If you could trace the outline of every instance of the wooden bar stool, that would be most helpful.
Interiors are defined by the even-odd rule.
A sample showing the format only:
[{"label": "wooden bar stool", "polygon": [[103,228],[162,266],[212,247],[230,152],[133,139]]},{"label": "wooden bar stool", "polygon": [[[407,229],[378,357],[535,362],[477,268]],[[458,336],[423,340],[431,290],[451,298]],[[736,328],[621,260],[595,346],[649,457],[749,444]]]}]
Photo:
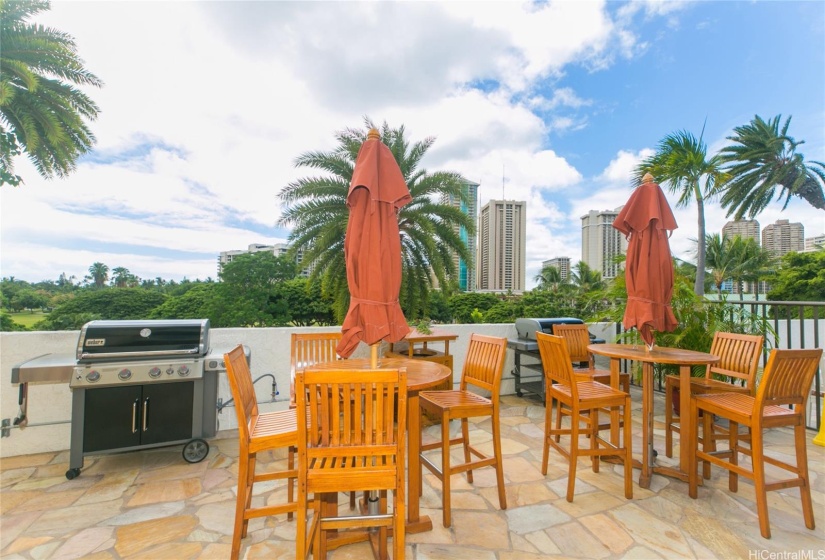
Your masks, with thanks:
[{"label": "wooden bar stool", "polygon": [[[767,491],[795,487],[799,487],[805,526],[812,531],[815,527],[806,450],[806,407],[813,378],[823,353],[823,349],[795,350],[783,350],[773,349],[755,396],[736,392],[696,395],[691,398],[691,428],[689,436],[691,452],[689,470],[689,496],[697,499],[698,475],[698,461],[702,460],[729,470],[729,490],[737,493],[739,474],[754,481],[758,517],[761,535],[765,538],[771,537],[767,503]],[[697,421],[700,413],[729,419],[729,449],[712,452],[708,450],[709,439],[706,433],[703,449],[699,449]],[[796,458],[795,466],[764,454],[764,430],[783,426],[793,427]],[[766,483],[765,463],[790,471],[793,478]],[[742,447],[738,431],[739,425],[747,426],[751,431],[750,447]],[[738,463],[739,452],[751,457],[752,469],[748,470]]]},{"label": "wooden bar stool", "polygon": [[[298,426],[299,483],[296,558],[303,560],[311,549],[315,558],[326,558],[328,530],[379,528],[376,557],[386,558],[388,529],[393,528],[393,559],[403,560],[405,551],[405,467],[407,380],[405,369],[315,370],[309,368],[296,375],[296,397],[298,414],[307,413],[309,423]],[[325,493],[380,491],[379,513],[352,516],[334,517],[323,507]],[[392,490],[394,498],[392,514],[387,513],[387,490]],[[311,494],[313,517],[309,529],[306,524]]]},{"label": "wooden bar stool", "polygon": [[[442,428],[441,441],[421,445],[420,463],[433,473],[442,483],[443,525],[449,528],[451,524],[450,476],[466,471],[468,482],[473,483],[472,470],[486,466],[493,466],[496,472],[500,509],[507,509],[504,484],[500,434],[499,399],[500,387],[506,353],[507,338],[472,334],[464,364],[459,390],[437,391],[424,391],[420,393],[420,410],[441,419]],[[468,417],[491,416],[494,454],[488,457],[469,444]],[[450,447],[462,443],[465,463],[451,466]],[[450,419],[461,419],[461,437],[450,439]],[[441,469],[423,453],[435,449],[441,449]],[[467,390],[469,385],[490,392],[491,396],[487,398]],[[477,457],[476,461],[471,461],[471,455]]]},{"label": "wooden bar stool", "polygon": [[[750,335],[722,332],[715,332],[709,354],[721,357],[718,363],[707,366],[704,377],[690,378],[691,395],[725,392],[736,392],[755,395],[755,377],[764,339],[762,335]],[[680,417],[674,414],[673,406],[674,400],[674,389],[678,389],[680,381],[679,376],[670,375],[666,377],[665,390],[665,452],[667,457],[672,457],[673,442],[673,433],[680,433]],[[704,478],[710,478],[710,464],[704,464]],[[713,420],[712,416],[702,418],[703,426],[708,426]],[[720,428],[716,428],[717,436],[727,433]],[[702,433],[705,438],[709,428],[705,427]],[[714,439],[711,439],[710,450],[714,448]]]},{"label": "wooden bar stool", "polygon": [[[231,560],[237,560],[239,556],[241,539],[247,536],[248,519],[287,513],[290,519],[297,508],[293,487],[297,474],[294,463],[294,453],[298,435],[295,409],[260,414],[249,368],[242,345],[238,346],[224,356],[228,378],[237,413],[239,436],[239,460],[238,487],[231,552]],[[288,479],[288,503],[255,508],[251,507],[253,485],[258,482]],[[258,453],[280,448],[288,448],[288,465],[286,470],[256,474],[256,459]]]},{"label": "wooden bar stool", "polygon": [[[572,503],[574,494],[577,462],[580,455],[591,456],[593,472],[599,472],[599,457],[608,455],[622,457],[624,466],[624,488],[626,498],[632,499],[632,471],[630,406],[631,402],[629,394],[596,381],[577,381],[564,338],[537,332],[536,334],[546,379],[546,401],[545,432],[543,448],[542,474],[547,475],[550,445],[569,461],[568,482],[566,500]],[[623,407],[623,446],[619,447],[600,437],[599,409]],[[586,432],[590,437],[590,449],[581,449],[579,445],[580,422],[587,422]],[[560,422],[563,406],[568,409],[563,412],[570,416],[570,428],[560,428]],[[570,448],[565,450],[555,438],[561,435],[570,435]],[[556,428],[552,427],[553,408],[549,405],[554,399],[558,401],[556,408],[557,420]],[[588,416],[582,415],[586,411]]]}]

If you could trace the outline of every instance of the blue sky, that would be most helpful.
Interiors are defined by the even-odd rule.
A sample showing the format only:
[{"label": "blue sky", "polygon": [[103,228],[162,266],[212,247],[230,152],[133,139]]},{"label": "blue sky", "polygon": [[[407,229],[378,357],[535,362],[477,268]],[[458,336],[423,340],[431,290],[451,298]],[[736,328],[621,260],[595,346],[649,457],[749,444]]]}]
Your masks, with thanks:
[{"label": "blue sky", "polygon": [[[259,243],[284,242],[289,232],[274,227],[281,211],[276,194],[287,183],[307,173],[292,166],[302,152],[333,148],[335,131],[361,125],[364,115],[393,126],[405,125],[411,139],[438,138],[422,164],[427,170],[454,170],[481,184],[479,205],[503,196],[528,202],[528,278],[535,276],[543,260],[559,256],[581,259],[581,216],[589,210],[615,209],[630,196],[630,171],[666,135],[683,129],[704,137],[712,152],[719,150],[734,128],[754,117],[793,116],[790,134],[806,141],[801,150],[808,160],[825,161],[825,3],[821,2],[362,2],[60,2],[36,21],[73,34],[88,68],[106,83],[90,93],[103,110],[92,126],[99,143],[68,179],[43,181],[24,159],[16,162],[26,186],[0,189],[0,275],[35,281],[57,278],[63,272],[81,279],[94,261],[125,267],[141,278],[215,278],[217,253]],[[784,217],[804,224],[807,237],[825,233],[825,214],[795,200],[784,212],[778,202],[758,217],[762,227]],[[690,260],[696,234],[696,209],[674,209],[679,227],[670,242],[676,255]],[[712,201],[706,209],[708,232],[721,230],[726,212]]]}]

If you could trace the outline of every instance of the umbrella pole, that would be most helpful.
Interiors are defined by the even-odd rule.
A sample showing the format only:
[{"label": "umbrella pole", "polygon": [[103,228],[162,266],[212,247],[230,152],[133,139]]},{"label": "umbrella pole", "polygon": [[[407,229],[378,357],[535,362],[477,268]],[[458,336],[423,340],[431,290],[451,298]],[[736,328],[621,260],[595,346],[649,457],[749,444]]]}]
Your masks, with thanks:
[{"label": "umbrella pole", "polygon": [[377,343],[370,345],[370,352],[371,354],[370,359],[371,369],[377,369],[378,365],[378,347],[380,343]]}]

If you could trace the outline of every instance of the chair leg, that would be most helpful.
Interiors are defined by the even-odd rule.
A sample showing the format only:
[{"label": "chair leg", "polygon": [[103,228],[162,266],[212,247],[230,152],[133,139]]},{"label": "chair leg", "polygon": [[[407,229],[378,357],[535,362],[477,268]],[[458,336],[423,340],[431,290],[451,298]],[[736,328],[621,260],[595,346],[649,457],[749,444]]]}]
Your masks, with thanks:
[{"label": "chair leg", "polygon": [[[467,418],[461,418],[461,425],[462,441],[464,456],[465,465],[466,464],[471,462],[471,454],[469,448],[469,427]],[[466,471],[468,483],[473,484],[473,478],[472,469]]]},{"label": "chair leg", "polygon": [[[697,455],[698,451],[698,432],[696,426],[698,419],[698,404],[693,396],[690,401],[689,421],[690,427],[687,434],[681,434],[685,437],[688,437],[688,451],[689,455],[688,462],[688,468],[689,498],[696,499],[698,495],[698,459]],[[688,411],[681,411],[682,415]]]},{"label": "chair leg", "polygon": [[624,464],[624,475],[625,495],[627,499],[632,499],[632,446],[631,423],[631,413],[630,406],[631,402],[629,392],[623,408],[624,423],[623,427],[624,451],[625,455]]},{"label": "chair leg", "polygon": [[[380,559],[384,559],[388,558],[388,527],[383,526],[378,529],[379,541],[379,545],[378,550]],[[383,516],[387,511],[387,490],[379,490],[379,511]]]},{"label": "chair leg", "polygon": [[[245,498],[246,498],[244,509],[244,511],[251,508],[251,504],[256,466],[256,454],[251,454],[249,457],[247,473],[246,480],[247,478],[247,486]],[[242,524],[241,538],[246,538],[247,536],[248,525],[249,519],[244,517]]]},{"label": "chair leg", "polygon": [[[673,454],[673,433],[672,424],[674,420],[673,411],[673,389],[672,384],[669,379],[666,378],[665,385],[665,453],[668,458],[672,458]],[[680,412],[684,413],[687,411],[682,411]]]},{"label": "chair leg", "polygon": [[[543,443],[542,463],[541,470],[542,474],[546,476],[548,467],[549,453],[549,446],[550,432],[552,428],[553,412],[553,400],[550,396],[546,397],[545,414],[545,425]],[[560,414],[560,410],[556,412]]]},{"label": "chair leg", "polygon": [[[294,503],[294,486],[295,480],[293,477],[289,477],[287,481],[288,503]],[[295,467],[295,456],[296,448],[291,445],[288,449],[288,470],[293,471]],[[293,513],[288,511],[287,517],[289,521],[293,520]]]},{"label": "chair leg", "polygon": [[305,491],[298,491],[298,497],[296,523],[296,560],[304,560],[307,556],[306,542],[307,524],[307,513],[308,503],[307,496]]},{"label": "chair leg", "polygon": [[[702,436],[703,448],[707,452],[712,453],[716,451],[716,443],[715,430],[713,424],[713,414],[706,412],[702,414],[702,422],[703,426],[702,431]],[[703,472],[702,474],[704,479],[710,479],[711,471],[711,465],[709,461],[704,461],[702,466]]]},{"label": "chair leg", "polygon": [[557,412],[556,422],[555,429],[557,430],[555,438],[556,443],[559,443],[561,435],[560,436],[559,430],[561,429],[562,421],[562,404],[560,400],[556,399],[555,403]]},{"label": "chair leg", "polygon": [[[590,444],[591,450],[598,450],[599,419],[599,409],[590,409]],[[600,457],[596,454],[591,455],[591,465],[594,473],[599,473]]]},{"label": "chair leg", "polygon": [[251,492],[248,473],[249,467],[249,456],[242,451],[239,460],[238,487],[236,501],[236,506],[231,551],[231,556],[232,560],[237,560],[239,556],[241,540],[244,532],[244,512],[248,501],[247,497]]},{"label": "chair leg", "polygon": [[765,476],[763,454],[763,430],[760,428],[753,431],[751,445],[752,460],[755,489],[755,494],[760,531],[763,538],[769,539],[771,535],[765,484]]},{"label": "chair leg", "polygon": [[405,556],[405,519],[406,503],[404,491],[404,478],[402,477],[394,493],[394,507],[393,512],[394,516],[393,543],[394,547],[393,560],[404,560]]},{"label": "chair leg", "polygon": [[794,427],[796,457],[798,474],[802,481],[800,488],[800,495],[802,503],[803,514],[805,522],[807,528],[813,530],[815,526],[809,478],[806,445],[806,429],[804,425],[800,424]]},{"label": "chair leg", "polygon": [[451,527],[451,514],[450,510],[451,504],[450,497],[451,487],[450,483],[451,479],[450,468],[450,439],[449,416],[445,413],[442,417],[442,489],[443,519],[443,527]]},{"label": "chair leg", "polygon": [[492,416],[493,447],[495,460],[495,465],[500,507],[504,511],[507,507],[503,471],[503,464],[501,446],[501,435],[499,415],[499,411],[495,410]]},{"label": "chair leg", "polygon": [[572,503],[574,494],[576,474],[576,470],[578,458],[579,421],[579,410],[575,404],[571,412],[571,438],[569,462],[568,479],[567,492],[566,497],[567,501]]},{"label": "chair leg", "polygon": [[[730,421],[729,426],[729,449],[730,455],[729,462],[733,465],[738,465],[738,457],[739,451],[738,434],[739,428],[737,423]],[[738,491],[738,474],[732,470],[729,470],[729,490],[734,493]]]}]

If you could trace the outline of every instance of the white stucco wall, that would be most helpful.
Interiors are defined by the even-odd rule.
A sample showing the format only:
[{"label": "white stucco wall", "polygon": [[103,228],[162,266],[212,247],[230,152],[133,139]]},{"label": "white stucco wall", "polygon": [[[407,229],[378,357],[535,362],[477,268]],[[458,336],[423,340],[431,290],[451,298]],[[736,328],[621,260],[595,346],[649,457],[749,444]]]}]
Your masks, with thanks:
[{"label": "white stucco wall", "polygon": [[[240,343],[249,347],[251,352],[251,368],[253,379],[267,373],[274,373],[280,393],[275,402],[271,402],[271,380],[263,379],[255,385],[262,412],[285,408],[289,395],[290,333],[296,332],[329,331],[336,327],[322,328],[256,328],[210,329],[210,342],[213,349],[228,350]],[[67,383],[56,384],[29,384],[27,417],[30,425],[22,429],[13,428],[8,431],[9,437],[0,438],[0,457],[4,457],[70,449],[71,392]],[[8,419],[11,423],[18,414],[18,385],[11,383],[11,369],[15,365],[47,353],[74,354],[79,332],[75,331],[57,332],[0,332],[0,419]],[[454,382],[458,383],[470,334],[475,332],[515,339],[517,335],[512,324],[472,324],[468,325],[449,325],[443,329],[459,336],[449,345],[454,358]],[[511,373],[513,366],[513,351],[508,351],[502,387],[502,394],[514,393],[514,383]],[[230,430],[237,427],[234,408],[227,407],[218,416],[218,430]],[[232,397],[226,377],[222,375],[219,382],[218,398],[227,401]],[[369,348],[364,345],[355,352],[365,357],[369,355]]]}]

